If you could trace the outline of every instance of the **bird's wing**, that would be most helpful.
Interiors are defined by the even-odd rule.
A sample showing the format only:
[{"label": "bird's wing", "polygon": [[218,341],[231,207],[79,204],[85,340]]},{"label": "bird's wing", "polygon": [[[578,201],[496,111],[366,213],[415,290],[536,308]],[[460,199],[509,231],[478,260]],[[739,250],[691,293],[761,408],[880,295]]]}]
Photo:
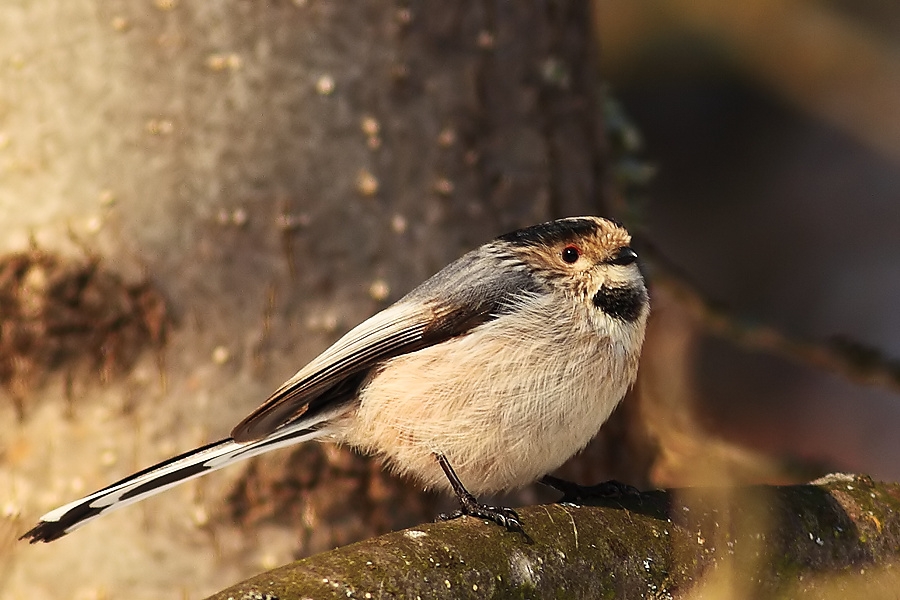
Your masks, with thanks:
[{"label": "bird's wing", "polygon": [[231,434],[236,441],[245,442],[265,437],[288,423],[302,425],[320,420],[321,413],[334,414],[340,405],[351,402],[370,370],[385,360],[424,348],[467,333],[476,327],[509,312],[522,294],[537,293],[542,289],[529,271],[506,255],[492,253],[483,247],[467,254],[449,265],[394,304],[355,327],[281,386],[260,406],[234,428]]},{"label": "bird's wing", "polygon": [[417,350],[465,333],[492,317],[489,310],[482,307],[471,307],[447,304],[435,305],[401,302],[390,307],[368,319],[349,332],[288,380],[261,405],[235,427],[232,433],[233,439],[243,442],[263,438],[288,423],[302,424],[309,420],[315,420],[323,412],[332,412],[338,405],[351,401],[371,368],[388,359]]},{"label": "bird's wing", "polygon": [[186,481],[237,462],[277,448],[291,445],[316,437],[325,433],[317,428],[286,427],[276,435],[247,444],[237,443],[230,439],[223,440],[187,452],[127,477],[90,495],[55,509],[42,516],[39,523],[19,538],[28,539],[31,543],[53,541],[106,513],[139,501]]}]

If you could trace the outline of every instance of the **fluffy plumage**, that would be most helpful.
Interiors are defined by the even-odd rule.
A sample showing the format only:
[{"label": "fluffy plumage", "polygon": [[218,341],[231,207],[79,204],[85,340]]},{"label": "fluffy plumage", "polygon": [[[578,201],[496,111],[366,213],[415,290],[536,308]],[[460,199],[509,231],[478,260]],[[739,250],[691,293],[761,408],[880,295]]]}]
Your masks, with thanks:
[{"label": "fluffy plumage", "polygon": [[[187,452],[44,515],[38,525],[22,536],[33,542],[55,540],[101,515],[247,457],[310,439],[324,438],[386,457],[394,469],[431,487],[449,489],[448,478],[455,474],[464,487],[479,494],[524,486],[556,468],[590,441],[634,381],[649,308],[646,291],[627,232],[617,223],[596,217],[580,217],[550,222],[507,234],[461,257],[391,306],[355,327],[276,390],[270,398],[235,427],[230,438]],[[456,488],[465,512],[519,527],[514,511],[480,506]]]}]

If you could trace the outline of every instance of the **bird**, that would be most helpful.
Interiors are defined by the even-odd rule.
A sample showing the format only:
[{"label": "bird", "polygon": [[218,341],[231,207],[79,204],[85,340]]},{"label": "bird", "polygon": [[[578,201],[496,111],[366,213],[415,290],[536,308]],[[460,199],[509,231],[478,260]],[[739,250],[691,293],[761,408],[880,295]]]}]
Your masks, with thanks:
[{"label": "bird", "polygon": [[391,305],[356,326],[280,386],[270,397],[233,428],[229,437],[189,451],[138,472],[89,495],[48,512],[20,538],[32,543],[53,541],[106,514],[194,478],[266,452],[314,439],[335,442],[384,459],[391,470],[431,489],[455,493],[461,508],[447,518],[468,515],[497,523],[512,531],[523,531],[520,516],[512,509],[479,503],[476,495],[513,490],[539,480],[565,490],[551,473],[588,444],[635,381],[650,307],[648,293],[628,231],[618,221],[594,216],[556,219],[505,234],[463,255]]}]

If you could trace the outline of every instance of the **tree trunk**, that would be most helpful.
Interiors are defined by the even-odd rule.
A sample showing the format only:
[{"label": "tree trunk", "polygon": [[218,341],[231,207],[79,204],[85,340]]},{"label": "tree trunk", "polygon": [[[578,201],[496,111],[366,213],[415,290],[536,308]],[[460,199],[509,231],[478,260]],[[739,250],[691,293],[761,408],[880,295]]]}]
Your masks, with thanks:
[{"label": "tree trunk", "polygon": [[50,546],[30,547],[13,541],[43,511],[178,452],[220,437],[294,371],[347,329],[381,308],[467,250],[513,228],[560,216],[608,213],[600,102],[594,67],[588,2],[333,2],[322,0],[152,0],[33,0],[0,5],[3,86],[0,90],[0,158],[5,176],[0,191],[0,245],[4,251],[24,250],[32,236],[41,250],[75,261],[64,273],[92,273],[85,249],[109,272],[152,286],[167,302],[159,321],[174,324],[160,363],[151,352],[106,383],[60,364],[8,391],[19,402],[3,404],[0,502],[21,517],[0,527],[4,596],[67,597],[76,589],[107,596],[172,597],[174,589],[192,598],[286,560],[434,517],[435,499],[382,473],[376,464],[326,446],[309,446],[211,476],[99,521]]}]

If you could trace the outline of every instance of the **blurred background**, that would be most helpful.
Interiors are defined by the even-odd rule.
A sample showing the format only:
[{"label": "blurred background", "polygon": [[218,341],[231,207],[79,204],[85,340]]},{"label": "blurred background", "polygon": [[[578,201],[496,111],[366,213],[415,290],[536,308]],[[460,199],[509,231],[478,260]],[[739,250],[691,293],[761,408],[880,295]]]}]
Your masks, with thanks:
[{"label": "blurred background", "polygon": [[[374,0],[349,7],[325,0],[145,0],[16,0],[0,5],[0,459],[0,598],[196,598],[298,557],[430,519],[453,504],[384,473],[379,463],[327,445],[312,445],[250,461],[102,519],[52,545],[30,546],[15,540],[41,513],[173,454],[219,438],[288,376],[346,330],[397,298],[459,255],[500,233],[551,218],[590,212],[619,217],[635,233],[651,283],[654,310],[637,386],[593,445],[560,472],[585,483],[612,476],[643,487],[801,482],[837,469],[900,480],[900,316],[900,5],[882,0],[754,0],[737,4],[702,0],[604,0],[545,3],[420,3],[399,6]],[[557,498],[535,486],[502,501],[527,503]]]},{"label": "blurred background", "polygon": [[[655,169],[639,209],[650,235],[665,256],[681,268],[708,301],[725,306],[747,326],[771,324],[791,338],[827,345],[836,338],[877,348],[889,359],[900,355],[900,219],[900,5],[877,0],[788,2],[772,0],[732,3],[668,0],[661,2],[598,0],[596,17],[602,76],[644,138],[644,155]],[[833,373],[704,335],[698,342],[693,370],[697,396],[710,429],[768,453],[893,480],[900,478],[900,403],[896,383],[863,387]]]}]

